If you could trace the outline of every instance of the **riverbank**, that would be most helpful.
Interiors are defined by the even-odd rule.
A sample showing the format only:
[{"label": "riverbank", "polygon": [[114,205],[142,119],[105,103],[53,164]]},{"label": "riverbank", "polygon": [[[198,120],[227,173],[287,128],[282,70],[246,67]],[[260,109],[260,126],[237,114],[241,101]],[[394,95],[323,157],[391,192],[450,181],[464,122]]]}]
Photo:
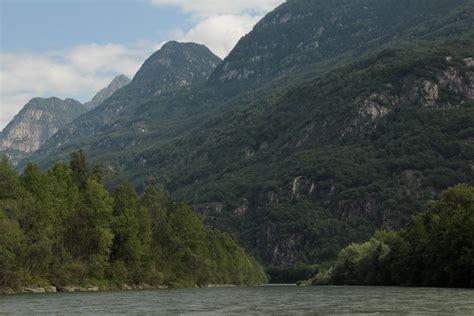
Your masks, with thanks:
[{"label": "riverbank", "polygon": [[68,292],[94,292],[103,291],[126,290],[140,290],[157,289],[170,288],[167,286],[153,286],[144,284],[134,285],[123,284],[121,285],[106,285],[100,286],[96,285],[82,286],[71,286],[73,285],[65,286],[48,286],[44,287],[38,286],[33,286],[14,288],[0,288],[0,295],[28,294],[41,294],[45,293]]},{"label": "riverbank", "polygon": [[170,286],[166,285],[160,285],[138,284],[134,285],[124,284],[119,285],[113,284],[108,284],[106,285],[71,286],[73,285],[65,286],[33,286],[14,288],[0,288],[0,295],[30,294],[58,293],[83,292],[115,291],[144,290],[166,289],[171,288],[220,288],[241,287],[244,285],[222,284],[197,284],[194,286],[185,287],[173,285]]}]

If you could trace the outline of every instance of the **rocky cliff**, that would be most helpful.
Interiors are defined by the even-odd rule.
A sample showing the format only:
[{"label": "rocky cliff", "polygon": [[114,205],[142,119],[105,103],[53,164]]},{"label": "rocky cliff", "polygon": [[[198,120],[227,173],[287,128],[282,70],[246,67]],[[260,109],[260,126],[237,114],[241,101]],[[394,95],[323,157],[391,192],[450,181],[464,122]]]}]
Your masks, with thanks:
[{"label": "rocky cliff", "polygon": [[16,152],[25,155],[35,151],[50,137],[54,134],[67,123],[86,111],[86,108],[79,102],[72,99],[67,99],[63,100],[53,97],[51,98],[34,98],[27,103],[23,108],[5,128],[0,135],[0,150],[8,153],[12,153]]},{"label": "rocky cliff", "polygon": [[56,97],[46,98],[35,98],[29,101],[0,134],[0,151],[8,155],[15,164],[20,159],[24,159],[37,150],[52,136],[59,130],[79,116],[96,107],[107,99],[118,90],[130,83],[130,79],[123,75],[119,75],[113,79],[109,85],[97,92],[91,101],[82,104],[72,99],[68,99],[62,100]]}]

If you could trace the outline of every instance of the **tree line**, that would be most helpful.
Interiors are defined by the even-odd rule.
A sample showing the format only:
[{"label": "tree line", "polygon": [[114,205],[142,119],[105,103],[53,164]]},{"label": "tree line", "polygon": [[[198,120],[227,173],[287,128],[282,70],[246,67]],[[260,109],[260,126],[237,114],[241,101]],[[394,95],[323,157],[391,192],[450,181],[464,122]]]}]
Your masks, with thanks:
[{"label": "tree line", "polygon": [[266,278],[261,266],[233,241],[231,236],[217,230],[209,230],[204,227],[200,218],[188,207],[174,201],[154,184],[149,184],[142,194],[138,194],[131,185],[125,182],[119,185],[110,194],[101,183],[103,179],[101,169],[89,167],[83,152],[79,151],[71,155],[70,164],[58,163],[45,172],[33,164],[28,164],[21,175],[4,158],[0,163],[0,287],[18,287],[32,284],[61,286],[68,285],[140,284],[178,286],[190,286],[210,284],[254,284],[266,282]]},{"label": "tree line", "polygon": [[321,270],[311,281],[312,284],[361,285],[390,285],[436,287],[474,287],[474,187],[461,184],[444,191],[436,201],[428,203],[424,212],[414,217],[406,228],[398,232],[385,229],[376,232],[369,241],[362,243],[353,243],[340,252],[336,261],[330,268]]}]

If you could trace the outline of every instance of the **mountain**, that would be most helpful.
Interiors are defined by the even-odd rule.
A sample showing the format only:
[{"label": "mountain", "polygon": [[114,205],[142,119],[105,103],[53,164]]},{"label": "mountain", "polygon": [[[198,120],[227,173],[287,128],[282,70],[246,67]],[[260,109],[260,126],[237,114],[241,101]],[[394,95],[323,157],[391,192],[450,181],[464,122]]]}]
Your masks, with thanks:
[{"label": "mountain", "polygon": [[67,123],[86,111],[86,108],[78,101],[71,99],[62,100],[53,96],[52,98],[32,98],[4,129],[0,134],[0,150],[9,154],[16,159],[22,156],[27,155],[37,150],[48,138],[54,134]]},{"label": "mountain", "polygon": [[399,41],[429,40],[471,30],[473,21],[468,15],[472,10],[472,2],[463,0],[432,0],[357,0],[353,1],[343,0],[328,1],[290,0],[271,12],[255,26],[253,30],[241,40],[211,76],[210,82],[249,81],[252,85],[254,81],[262,82],[297,71],[303,71],[314,66],[319,70],[327,69],[339,64],[343,64],[354,58],[363,56],[367,51],[378,49],[384,45]]},{"label": "mountain", "polygon": [[213,70],[220,61],[206,46],[194,43],[180,43],[172,41],[166,43],[156,52],[147,59],[129,84],[118,91],[96,108],[77,119],[55,135],[45,147],[45,151],[49,152],[52,148],[64,146],[83,137],[89,138],[121,116],[127,115],[148,99],[154,96],[167,95],[173,95],[178,91],[185,91],[205,83]]},{"label": "mountain", "polygon": [[266,263],[287,264],[298,262],[319,262],[333,259],[341,245],[365,238],[378,227],[385,225],[394,228],[403,227],[412,214],[421,209],[422,202],[432,199],[439,190],[460,182],[472,183],[474,178],[472,166],[474,154],[472,127],[474,123],[474,79],[471,67],[464,61],[474,50],[473,40],[449,45],[450,49],[445,49],[445,44],[395,48],[275,92],[272,96],[256,101],[239,111],[216,117],[190,134],[157,148],[142,152],[134,163],[143,162],[175,196],[194,204],[211,225],[235,232],[247,247],[256,251]]},{"label": "mountain", "polygon": [[89,102],[84,103],[84,105],[88,111],[96,107],[107,99],[118,90],[130,83],[132,81],[124,75],[119,75],[112,80],[108,86],[102,89],[98,92],[96,94]]},{"label": "mountain", "polygon": [[194,86],[154,93],[148,81],[136,81],[119,91],[127,102],[111,101],[118,93],[92,112],[75,120],[32,157],[44,167],[67,157],[71,151],[82,148],[112,176],[120,172],[140,189],[148,179],[160,183],[176,198],[189,204],[205,218],[207,224],[232,232],[249,251],[267,264],[313,263],[333,260],[341,249],[352,242],[366,240],[379,227],[401,228],[438,192],[453,184],[473,181],[474,71],[472,62],[474,47],[474,2],[462,0],[311,0],[293,0],[285,3],[263,18],[236,46],[211,74]]},{"label": "mountain", "polygon": [[29,101],[0,134],[0,151],[9,155],[14,163],[27,157],[34,152],[59,130],[79,116],[100,104],[118,90],[129,83],[130,79],[123,75],[119,75],[105,88],[100,90],[91,101],[87,102],[83,105],[77,101],[72,99],[68,99],[62,100],[56,97],[46,98],[35,98]]}]

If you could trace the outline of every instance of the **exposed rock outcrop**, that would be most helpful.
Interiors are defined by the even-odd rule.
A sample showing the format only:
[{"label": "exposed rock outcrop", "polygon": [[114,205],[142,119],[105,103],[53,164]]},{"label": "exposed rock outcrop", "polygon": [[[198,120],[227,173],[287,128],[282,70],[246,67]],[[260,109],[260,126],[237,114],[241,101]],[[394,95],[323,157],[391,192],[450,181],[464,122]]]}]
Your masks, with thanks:
[{"label": "exposed rock outcrop", "polygon": [[466,65],[466,66],[470,67],[474,67],[474,58],[470,57],[469,58],[465,58],[464,61]]},{"label": "exposed rock outcrop", "polygon": [[119,75],[105,88],[101,90],[94,96],[92,100],[84,104],[72,99],[68,99],[62,100],[56,97],[46,98],[34,98],[27,103],[23,108],[0,134],[0,151],[3,151],[11,157],[13,163],[20,159],[25,157],[34,152],[59,130],[79,116],[99,105],[117,91],[129,83],[130,79],[123,75]]},{"label": "exposed rock outcrop", "polygon": [[247,213],[249,206],[249,201],[245,198],[244,198],[241,205],[237,208],[233,210],[234,215],[243,216]]},{"label": "exposed rock outcrop", "polygon": [[395,107],[399,102],[399,98],[397,97],[382,95],[384,94],[373,93],[367,98],[363,100],[358,114],[362,117],[369,117],[373,120],[379,119],[385,116],[389,112],[391,108]]},{"label": "exposed rock outcrop", "polygon": [[50,137],[66,124],[71,121],[86,110],[82,104],[72,99],[67,99],[63,100],[53,97],[48,99],[40,98],[35,98],[29,101],[0,134],[0,150],[11,150],[18,151],[22,153],[30,153],[35,151]]},{"label": "exposed rock outcrop", "polygon": [[[467,77],[462,74],[461,70],[454,67],[449,67],[443,72],[437,75],[436,81],[424,79],[425,80],[420,80],[410,84],[411,88],[406,87],[409,92],[407,96],[404,96],[407,100],[416,104],[420,104],[425,107],[439,107],[443,108],[451,106],[441,101],[443,95],[443,91],[448,91],[461,99],[466,99],[470,100],[474,99],[474,74],[470,73]],[[467,61],[465,65],[469,65]]]}]

